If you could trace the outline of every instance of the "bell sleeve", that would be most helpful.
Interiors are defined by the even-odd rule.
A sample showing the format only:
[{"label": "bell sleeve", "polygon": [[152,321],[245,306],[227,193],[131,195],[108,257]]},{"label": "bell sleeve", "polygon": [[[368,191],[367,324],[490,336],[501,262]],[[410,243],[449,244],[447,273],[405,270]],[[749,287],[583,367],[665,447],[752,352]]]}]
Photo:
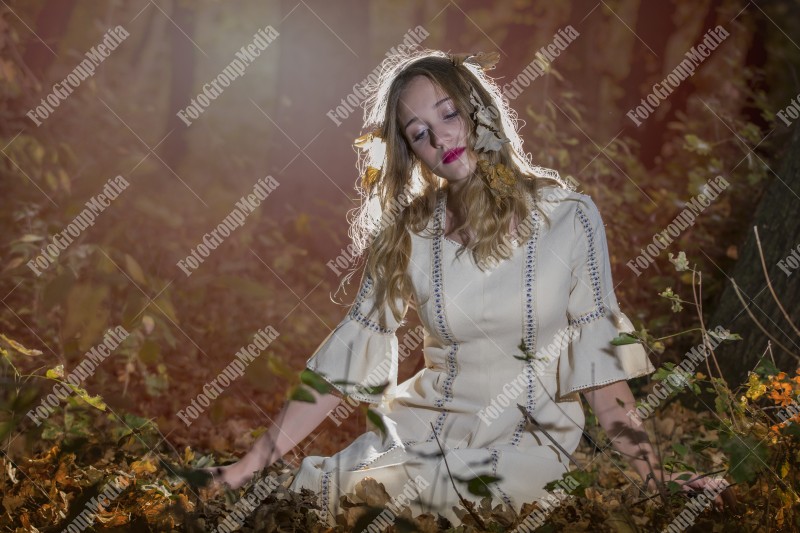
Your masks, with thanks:
[{"label": "bell sleeve", "polygon": [[[316,373],[332,386],[331,393],[341,397],[348,395],[360,401],[372,404],[382,404],[393,398],[396,392],[398,373],[398,341],[395,332],[402,323],[396,320],[387,302],[381,309],[374,308],[374,283],[365,269],[362,279],[360,289],[352,306],[347,314],[306,362],[306,368]],[[398,300],[404,316],[409,307]],[[388,383],[382,391],[377,390]]]},{"label": "bell sleeve", "polygon": [[581,195],[576,209],[574,221],[574,238],[571,256],[572,280],[567,309],[570,341],[565,352],[560,355],[558,366],[558,376],[559,400],[578,401],[578,392],[591,390],[617,381],[626,380],[651,373],[655,370],[642,345],[638,343],[616,346],[611,344],[611,340],[622,332],[630,332],[635,329],[627,316],[620,310],[614,290],[605,230],[601,216],[594,202],[589,196]]}]

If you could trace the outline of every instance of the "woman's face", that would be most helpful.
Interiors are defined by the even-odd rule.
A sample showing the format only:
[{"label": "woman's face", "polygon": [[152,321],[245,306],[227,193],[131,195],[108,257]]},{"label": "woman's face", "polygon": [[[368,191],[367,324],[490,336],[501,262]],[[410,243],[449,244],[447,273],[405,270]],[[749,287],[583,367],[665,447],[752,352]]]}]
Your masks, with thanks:
[{"label": "woman's face", "polygon": [[397,115],[400,128],[413,152],[434,174],[452,182],[466,180],[476,167],[477,159],[468,144],[467,122],[458,112],[453,101],[426,76],[416,76],[406,86],[400,94]]}]

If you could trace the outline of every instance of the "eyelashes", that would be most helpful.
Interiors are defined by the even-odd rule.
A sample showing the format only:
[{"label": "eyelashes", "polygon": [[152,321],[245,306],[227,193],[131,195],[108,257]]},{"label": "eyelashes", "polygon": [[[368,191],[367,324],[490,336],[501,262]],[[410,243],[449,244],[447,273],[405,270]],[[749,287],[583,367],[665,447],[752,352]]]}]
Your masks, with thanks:
[{"label": "eyelashes", "polygon": [[[454,112],[444,116],[444,120],[449,120],[454,118],[459,115],[458,111],[454,111]],[[413,138],[413,142],[417,142],[423,138],[427,130],[423,130],[423,131]]]}]

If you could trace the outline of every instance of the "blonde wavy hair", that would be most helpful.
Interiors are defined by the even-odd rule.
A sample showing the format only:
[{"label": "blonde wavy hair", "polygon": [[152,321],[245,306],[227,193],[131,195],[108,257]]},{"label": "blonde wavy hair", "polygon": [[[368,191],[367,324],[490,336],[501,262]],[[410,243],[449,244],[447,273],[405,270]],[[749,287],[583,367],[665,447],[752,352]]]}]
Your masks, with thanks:
[{"label": "blonde wavy hair", "polygon": [[[375,305],[380,311],[380,323],[385,328],[384,306],[387,299],[396,322],[401,323],[409,304],[416,307],[412,283],[407,273],[411,252],[410,230],[421,235],[434,212],[438,192],[447,188],[447,180],[434,175],[414,154],[403,134],[396,114],[401,93],[414,76],[426,76],[450,97],[469,131],[468,150],[472,151],[477,139],[470,96],[473,86],[486,108],[494,107],[494,127],[511,142],[503,143],[500,150],[481,154],[479,158],[505,165],[515,176],[514,194],[497,205],[491,192],[476,170],[467,180],[460,195],[462,205],[467,206],[464,224],[455,229],[472,228],[477,236],[457,252],[457,257],[469,250],[479,268],[492,256],[498,260],[510,258],[511,249],[500,244],[507,236],[512,216],[516,215],[518,221],[526,220],[530,213],[525,198],[530,195],[545,224],[550,224],[546,214],[539,206],[540,188],[547,185],[565,189],[573,189],[553,170],[533,165],[529,154],[524,153],[517,129],[517,115],[506,103],[497,84],[485,74],[481,66],[468,62],[452,61],[450,55],[439,50],[419,49],[413,52],[393,55],[383,61],[377,81],[362,88],[368,94],[364,104],[363,131],[375,132],[375,140],[360,153],[357,165],[360,176],[370,172],[371,179],[362,180],[357,187],[363,202],[347,214],[351,217],[349,233],[356,256],[367,255],[365,275],[373,280]],[[352,272],[342,280],[342,285],[350,278]],[[522,241],[531,237],[530,230]]]}]

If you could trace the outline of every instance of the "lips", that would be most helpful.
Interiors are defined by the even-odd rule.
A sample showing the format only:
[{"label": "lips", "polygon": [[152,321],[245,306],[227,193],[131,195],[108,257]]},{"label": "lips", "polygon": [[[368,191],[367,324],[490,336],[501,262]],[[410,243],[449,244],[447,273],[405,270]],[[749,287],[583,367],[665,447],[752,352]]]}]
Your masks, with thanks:
[{"label": "lips", "polygon": [[448,164],[458,159],[465,149],[465,146],[460,148],[453,149],[444,153],[442,160],[444,164]]}]

